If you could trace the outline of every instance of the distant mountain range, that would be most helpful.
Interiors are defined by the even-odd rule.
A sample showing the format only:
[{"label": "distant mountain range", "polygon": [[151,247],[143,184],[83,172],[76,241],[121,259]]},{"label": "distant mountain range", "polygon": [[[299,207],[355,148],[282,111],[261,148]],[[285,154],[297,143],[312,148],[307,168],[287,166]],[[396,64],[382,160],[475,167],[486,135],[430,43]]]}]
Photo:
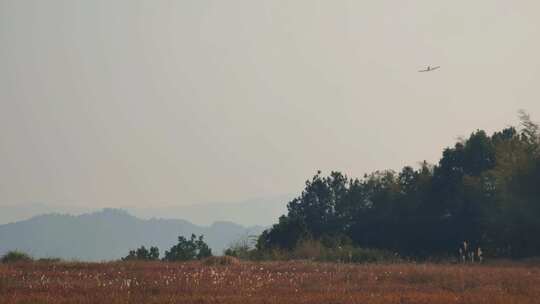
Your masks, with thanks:
[{"label": "distant mountain range", "polygon": [[[252,199],[240,202],[235,202],[205,203],[189,205],[153,206],[143,207],[121,207],[126,210],[131,214],[143,219],[159,218],[176,219],[184,219],[192,223],[199,225],[210,225],[217,221],[228,221],[247,226],[259,225],[263,226],[267,226],[277,222],[279,216],[286,213],[286,203],[291,200],[292,195],[283,195],[273,197]],[[40,203],[27,203],[29,204],[5,205],[0,205],[0,224],[5,224],[28,219],[32,217],[44,214],[55,213],[78,215],[85,213],[99,211],[94,208],[75,206],[77,205],[59,205]]]},{"label": "distant mountain range", "polygon": [[28,253],[37,258],[44,257],[56,257],[88,261],[114,260],[125,256],[130,249],[134,249],[142,245],[148,246],[158,246],[161,254],[175,244],[179,235],[188,236],[192,233],[204,235],[207,242],[215,254],[221,254],[224,248],[236,241],[251,235],[258,235],[264,230],[264,226],[256,226],[246,227],[230,222],[220,221],[208,226],[199,226],[185,220],[173,219],[141,219],[131,215],[126,210],[112,209],[105,209],[98,212],[77,215],[51,214],[38,216],[22,221],[0,225],[0,255],[10,250],[17,249]]}]

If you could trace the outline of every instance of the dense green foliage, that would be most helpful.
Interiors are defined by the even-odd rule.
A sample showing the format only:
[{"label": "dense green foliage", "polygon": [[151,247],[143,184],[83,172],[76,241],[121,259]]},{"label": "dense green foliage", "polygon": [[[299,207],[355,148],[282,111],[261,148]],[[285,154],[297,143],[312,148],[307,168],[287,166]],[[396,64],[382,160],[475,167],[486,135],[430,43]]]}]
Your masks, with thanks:
[{"label": "dense green foliage", "polygon": [[27,254],[23,252],[17,251],[10,251],[8,252],[2,256],[0,260],[3,263],[8,263],[25,262],[29,262],[33,261],[32,257],[31,257]]},{"label": "dense green foliage", "polygon": [[141,246],[141,247],[135,250],[130,250],[129,254],[121,260],[128,261],[136,260],[143,261],[154,261],[159,260],[159,249],[156,247],[150,247],[148,250],[145,246]]},{"label": "dense green foliage", "polygon": [[438,164],[432,166],[424,161],[419,168],[405,167],[399,173],[390,170],[374,172],[359,179],[351,179],[339,172],[334,172],[325,177],[319,172],[306,182],[304,191],[299,196],[288,203],[288,214],[281,217],[278,223],[261,235],[257,243],[258,250],[295,250],[300,242],[309,239],[317,240],[328,239],[347,242],[356,247],[385,249],[405,255],[422,257],[454,254],[465,240],[473,248],[481,247],[484,252],[492,256],[526,257],[540,254],[540,139],[539,126],[531,121],[528,115],[522,112],[520,129],[510,127],[489,136],[483,131],[479,130],[471,134],[469,138],[458,142],[453,147],[445,149]]},{"label": "dense green foliage", "polygon": [[201,235],[197,238],[195,234],[192,234],[189,240],[182,236],[178,236],[178,243],[165,252],[164,260],[169,261],[186,261],[191,260],[200,259],[212,256],[211,248],[206,244],[203,239],[203,235]]},{"label": "dense green foliage", "polygon": [[[194,233],[189,240],[182,236],[178,236],[178,243],[171,247],[169,251],[165,251],[164,261],[186,261],[211,257],[212,253],[210,248],[204,241],[204,236],[200,235],[198,238]],[[156,247],[151,247],[148,249],[144,246],[142,246],[135,250],[130,250],[129,254],[125,257],[121,259],[124,261],[159,261],[159,249]]]}]

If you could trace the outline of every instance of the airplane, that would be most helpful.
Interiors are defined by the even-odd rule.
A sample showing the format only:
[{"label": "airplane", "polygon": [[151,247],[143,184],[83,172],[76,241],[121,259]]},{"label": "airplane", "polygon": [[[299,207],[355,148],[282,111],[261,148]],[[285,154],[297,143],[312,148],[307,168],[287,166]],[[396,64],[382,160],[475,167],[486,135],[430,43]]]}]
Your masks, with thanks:
[{"label": "airplane", "polygon": [[423,70],[417,71],[420,72],[428,72],[433,71],[440,68],[440,66],[430,67],[432,66],[427,66],[427,68]]}]

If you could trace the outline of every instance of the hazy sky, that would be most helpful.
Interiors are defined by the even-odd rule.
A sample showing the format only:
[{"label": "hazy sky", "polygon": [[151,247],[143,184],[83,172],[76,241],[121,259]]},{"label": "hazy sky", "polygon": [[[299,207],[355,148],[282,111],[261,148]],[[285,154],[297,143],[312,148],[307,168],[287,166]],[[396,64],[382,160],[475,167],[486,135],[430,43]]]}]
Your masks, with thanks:
[{"label": "hazy sky", "polygon": [[[0,204],[40,202],[93,206],[160,205],[236,200],[300,192],[306,179],[318,171],[340,170],[354,177],[376,169],[395,168],[425,160],[437,162],[443,148],[480,127],[490,132],[517,123],[516,111],[523,108],[540,121],[540,0],[444,0],[301,1],[207,0],[179,1],[91,0],[0,0]],[[442,65],[440,70],[430,73],[415,72],[427,65]]]}]

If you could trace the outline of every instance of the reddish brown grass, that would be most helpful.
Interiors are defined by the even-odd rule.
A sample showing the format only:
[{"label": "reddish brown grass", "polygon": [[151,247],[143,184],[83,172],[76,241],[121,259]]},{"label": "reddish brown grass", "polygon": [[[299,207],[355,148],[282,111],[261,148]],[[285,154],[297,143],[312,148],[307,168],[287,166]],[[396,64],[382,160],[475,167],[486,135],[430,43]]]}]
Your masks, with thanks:
[{"label": "reddish brown grass", "polygon": [[127,263],[35,263],[0,265],[0,303],[213,303],[383,303],[387,304],[422,303],[430,304],[449,303],[484,303],[488,304],[540,303],[540,266],[507,264],[503,266],[491,265],[446,265],[424,264],[366,265],[326,264],[306,262],[235,263],[223,266],[213,266],[195,262],[189,263]]}]

